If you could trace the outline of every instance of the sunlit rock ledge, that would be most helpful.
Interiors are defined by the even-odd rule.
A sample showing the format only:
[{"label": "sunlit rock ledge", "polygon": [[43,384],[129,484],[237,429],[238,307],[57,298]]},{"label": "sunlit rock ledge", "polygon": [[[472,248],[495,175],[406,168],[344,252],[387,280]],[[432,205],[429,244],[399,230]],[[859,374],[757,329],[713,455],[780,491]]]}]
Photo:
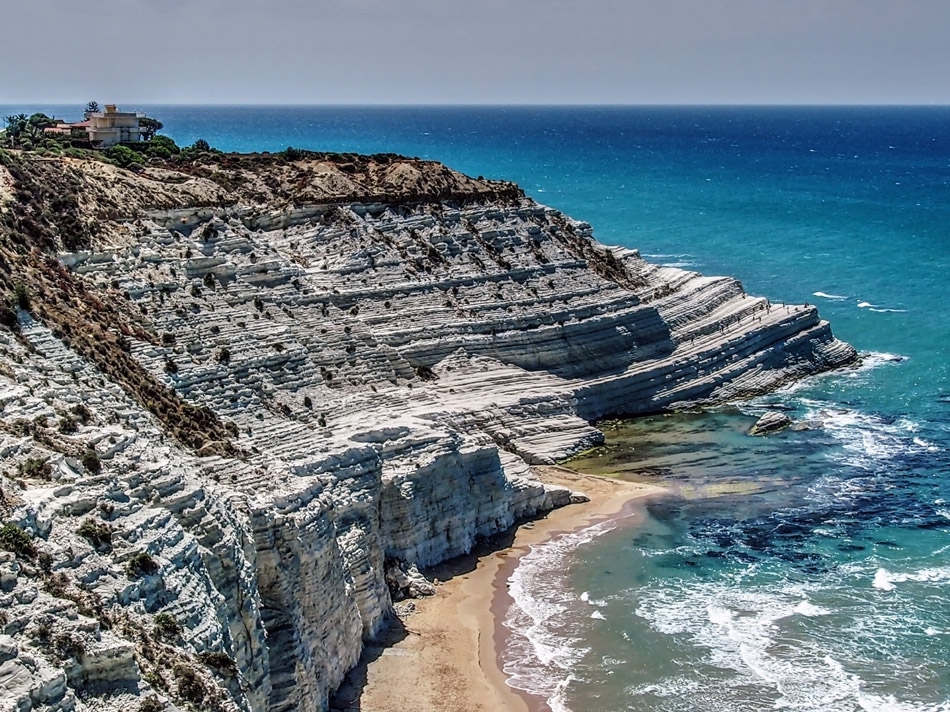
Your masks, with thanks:
[{"label": "sunlit rock ledge", "polygon": [[[0,710],[108,710],[185,708],[258,711],[320,710],[393,610],[385,566],[424,567],[469,551],[477,540],[571,500],[571,492],[539,483],[530,465],[555,462],[603,439],[593,423],[601,417],[699,406],[753,396],[803,377],[855,362],[855,350],[835,338],[814,307],[776,304],[745,293],[738,281],[649,264],[636,251],[597,244],[589,226],[524,197],[514,186],[469,179],[436,164],[393,157],[357,161],[313,156],[298,162],[213,162],[178,174],[172,166],[136,174],[89,162],[51,162],[15,168],[1,183],[68,177],[78,195],[77,218],[98,225],[87,249],[57,253],[62,286],[43,274],[50,261],[22,268],[9,251],[5,284],[25,280],[34,289],[30,310],[17,310],[18,326],[0,330],[0,455],[4,472],[2,510],[11,542],[0,555]],[[83,340],[82,308],[92,296],[115,323],[116,340]],[[174,403],[214,415],[177,424]],[[170,389],[167,404],[155,405],[153,382]],[[8,191],[2,201],[9,212],[21,198]],[[200,421],[218,430],[202,437]]]}]

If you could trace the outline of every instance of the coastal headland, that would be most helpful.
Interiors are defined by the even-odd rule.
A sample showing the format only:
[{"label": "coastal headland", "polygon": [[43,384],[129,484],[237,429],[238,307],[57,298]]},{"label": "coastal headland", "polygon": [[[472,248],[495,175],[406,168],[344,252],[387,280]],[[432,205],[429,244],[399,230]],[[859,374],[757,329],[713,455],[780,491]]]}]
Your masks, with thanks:
[{"label": "coastal headland", "polygon": [[[541,478],[538,470],[601,441],[597,419],[700,406],[756,395],[797,379],[855,362],[855,350],[836,339],[812,305],[780,305],[747,294],[736,280],[647,263],[635,250],[598,244],[591,227],[529,198],[514,184],[470,178],[440,164],[392,155],[294,153],[239,155],[206,151],[129,170],[88,158],[50,158],[6,150],[0,153],[0,439],[3,529],[0,539],[0,704],[11,709],[66,710],[189,709],[264,711],[325,710],[347,673],[393,628],[393,600],[424,584],[415,574],[461,556],[520,522],[590,496],[594,505],[577,516],[614,513],[636,492],[609,493],[592,480]],[[504,559],[488,555],[470,574],[451,574],[416,618],[457,616],[460,626],[445,645],[467,648],[474,634],[484,677],[464,694],[508,695],[496,666],[490,603]],[[512,546],[525,547],[545,529],[570,529],[582,522],[559,513],[516,534]],[[387,709],[372,681],[398,669],[377,665],[368,669],[364,709]],[[410,650],[411,634],[391,650]]]}]

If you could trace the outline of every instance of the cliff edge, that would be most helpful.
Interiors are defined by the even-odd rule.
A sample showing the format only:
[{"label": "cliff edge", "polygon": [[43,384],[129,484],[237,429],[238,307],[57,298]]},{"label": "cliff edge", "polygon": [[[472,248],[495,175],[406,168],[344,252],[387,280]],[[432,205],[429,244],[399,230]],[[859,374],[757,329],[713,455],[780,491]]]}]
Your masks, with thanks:
[{"label": "cliff edge", "polygon": [[477,539],[571,500],[572,492],[540,484],[529,465],[553,462],[600,441],[597,418],[704,405],[756,395],[798,378],[855,362],[855,350],[835,338],[814,307],[775,305],[746,293],[735,280],[649,264],[636,251],[599,245],[590,227],[529,199],[513,184],[469,178],[439,164],[389,155],[203,155],[186,164],[151,165],[137,173],[89,160],[49,159],[0,152],[0,285],[8,298],[0,310],[0,441],[3,529],[0,533],[0,710],[326,710],[329,697],[390,614],[399,570],[429,565],[469,551]]}]

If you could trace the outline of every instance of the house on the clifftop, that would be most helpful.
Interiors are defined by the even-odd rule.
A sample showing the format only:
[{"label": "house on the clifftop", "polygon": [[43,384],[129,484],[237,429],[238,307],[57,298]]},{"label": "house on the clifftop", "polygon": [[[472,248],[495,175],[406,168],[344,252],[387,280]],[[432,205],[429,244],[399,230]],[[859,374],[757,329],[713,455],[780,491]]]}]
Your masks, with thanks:
[{"label": "house on the clifftop", "polygon": [[145,113],[137,112],[120,112],[115,105],[105,105],[105,111],[85,112],[85,121],[72,123],[54,119],[53,125],[45,128],[44,133],[55,134],[71,138],[88,140],[94,148],[107,148],[121,144],[139,143],[142,139],[142,120],[147,118]]},{"label": "house on the clifftop", "polygon": [[120,144],[139,142],[141,136],[140,119],[145,118],[145,114],[138,112],[118,112],[116,105],[106,104],[104,112],[86,112],[83,124],[87,124],[86,129],[89,141],[95,145],[106,148]]}]

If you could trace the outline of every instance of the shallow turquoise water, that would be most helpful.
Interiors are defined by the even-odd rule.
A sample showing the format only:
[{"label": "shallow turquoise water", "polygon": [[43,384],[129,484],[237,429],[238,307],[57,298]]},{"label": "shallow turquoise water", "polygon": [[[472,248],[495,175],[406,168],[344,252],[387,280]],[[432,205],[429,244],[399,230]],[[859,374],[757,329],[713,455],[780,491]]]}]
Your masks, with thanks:
[{"label": "shallow turquoise water", "polygon": [[[652,419],[632,425],[626,444],[607,455],[618,469],[673,485],[678,494],[652,503],[644,528],[584,533],[542,548],[524,560],[511,586],[522,609],[512,611],[513,626],[529,635],[514,639],[507,664],[517,684],[549,696],[553,706],[583,712],[614,710],[950,710],[950,536],[950,372],[947,359],[950,342],[950,108],[825,108],[129,107],[148,110],[181,145],[202,137],[223,150],[279,150],[289,145],[317,150],[401,153],[440,160],[471,174],[516,180],[532,197],[591,223],[600,241],[634,247],[655,261],[741,278],[747,291],[780,302],[816,302],[838,335],[868,355],[863,370],[814,380],[804,386],[722,412]],[[813,421],[814,429],[753,440],[743,432],[766,402],[787,409],[798,419]],[[74,119],[82,107],[46,107],[45,112]],[[22,108],[0,107],[3,116]]]}]

